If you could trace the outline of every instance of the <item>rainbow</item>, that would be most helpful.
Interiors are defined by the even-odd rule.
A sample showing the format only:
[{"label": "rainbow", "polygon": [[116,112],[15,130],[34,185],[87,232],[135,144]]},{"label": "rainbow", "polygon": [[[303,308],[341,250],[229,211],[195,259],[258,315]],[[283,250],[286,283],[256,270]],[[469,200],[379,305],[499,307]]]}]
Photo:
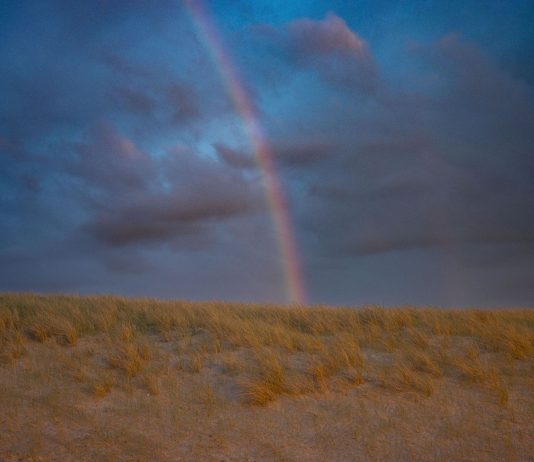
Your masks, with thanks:
[{"label": "rainbow", "polygon": [[272,152],[262,130],[260,122],[248,93],[240,78],[237,70],[217,31],[214,22],[201,0],[186,0],[184,4],[189,12],[200,40],[204,43],[225,85],[237,112],[241,119],[249,138],[249,142],[261,171],[267,198],[275,228],[279,250],[281,256],[288,300],[292,303],[304,304],[306,300],[304,285],[293,229],[284,193],[274,165]]}]

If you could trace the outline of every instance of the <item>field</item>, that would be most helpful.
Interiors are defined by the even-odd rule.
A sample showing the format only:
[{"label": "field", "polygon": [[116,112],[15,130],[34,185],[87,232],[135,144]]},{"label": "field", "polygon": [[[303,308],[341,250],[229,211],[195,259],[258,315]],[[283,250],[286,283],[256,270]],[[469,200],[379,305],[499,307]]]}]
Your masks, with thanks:
[{"label": "field", "polygon": [[45,296],[28,294],[0,294],[0,461],[233,461],[482,460],[534,460],[534,310],[460,310],[364,307],[355,309],[320,307],[287,307],[100,297]]}]

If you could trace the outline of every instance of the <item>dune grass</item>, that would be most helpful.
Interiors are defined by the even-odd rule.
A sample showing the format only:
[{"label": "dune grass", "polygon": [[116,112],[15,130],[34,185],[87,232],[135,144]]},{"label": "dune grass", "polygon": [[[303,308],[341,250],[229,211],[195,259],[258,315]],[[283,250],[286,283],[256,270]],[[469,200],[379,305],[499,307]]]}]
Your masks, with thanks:
[{"label": "dune grass", "polygon": [[[162,448],[155,460],[175,460],[165,452],[181,426],[226,416],[224,437],[232,441],[229,435],[233,415],[270,416],[274,406],[292,407],[305,400],[311,413],[324,399],[340,400],[353,395],[349,408],[366,396],[398,404],[407,399],[435,405],[437,413],[444,411],[437,404],[450,390],[459,390],[472,400],[500,415],[513,416],[523,437],[514,439],[513,449],[504,447],[485,456],[511,456],[533,449],[528,441],[532,427],[525,428],[521,420],[533,416],[531,395],[534,390],[534,310],[459,310],[365,307],[357,308],[263,306],[229,303],[196,303],[104,296],[90,297],[1,294],[0,299],[0,378],[2,387],[1,406],[12,411],[0,424],[10,427],[25,424],[44,425],[44,419],[52,417],[67,427],[83,427],[88,439],[104,448],[87,453],[87,461],[92,457],[113,460],[121,446],[125,461],[130,453],[142,461],[144,452],[129,434],[117,439],[97,435],[95,410],[107,405],[112,412],[106,415],[121,429],[134,415],[160,426],[158,436],[143,434],[145,444],[159,444]],[[0,456],[43,454],[46,460],[64,460],[52,451],[75,431],[64,427],[62,433],[56,429],[53,437],[34,445],[35,434],[0,436]],[[352,443],[370,456],[388,459],[381,446],[354,437]],[[256,454],[260,460],[273,460],[263,439]],[[36,408],[31,416],[21,412],[28,401]],[[434,436],[446,438],[446,429],[439,427]],[[82,439],[71,450],[81,455]],[[367,416],[372,426],[381,418]],[[72,417],[73,409],[85,417]],[[444,443],[440,454],[450,446]]]}]

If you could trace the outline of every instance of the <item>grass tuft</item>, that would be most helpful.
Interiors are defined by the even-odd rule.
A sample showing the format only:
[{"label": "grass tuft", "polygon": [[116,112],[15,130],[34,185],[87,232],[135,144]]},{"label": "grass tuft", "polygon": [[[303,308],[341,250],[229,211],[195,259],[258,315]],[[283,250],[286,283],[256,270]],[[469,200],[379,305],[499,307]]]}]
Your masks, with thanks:
[{"label": "grass tuft", "polygon": [[127,377],[136,377],[142,369],[146,361],[150,360],[150,352],[149,348],[146,344],[128,343],[126,344],[121,344],[115,347],[115,351],[109,355],[108,362],[111,367],[121,370],[126,373]]},{"label": "grass tuft", "polygon": [[92,392],[94,396],[98,398],[102,398],[108,395],[111,391],[114,386],[115,386],[116,382],[115,378],[111,374],[107,374],[102,377],[99,377],[92,385]]}]

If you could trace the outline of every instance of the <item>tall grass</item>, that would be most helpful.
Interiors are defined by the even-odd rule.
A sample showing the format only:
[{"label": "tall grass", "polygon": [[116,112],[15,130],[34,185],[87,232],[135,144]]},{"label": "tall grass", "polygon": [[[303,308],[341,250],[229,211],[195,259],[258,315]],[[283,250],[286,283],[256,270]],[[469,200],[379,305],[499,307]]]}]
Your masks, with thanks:
[{"label": "tall grass", "polygon": [[[158,387],[153,375],[143,375],[151,363],[155,342],[174,343],[177,370],[200,374],[209,358],[220,356],[223,368],[243,385],[244,395],[249,402],[265,404],[280,396],[327,389],[333,379],[350,377],[353,384],[363,384],[365,375],[372,376],[374,368],[365,358],[373,352],[392,357],[386,379],[378,377],[392,389],[416,389],[427,395],[432,393],[435,381],[445,375],[462,377],[473,383],[493,383],[495,388],[505,389],[497,367],[490,368],[481,359],[481,354],[499,355],[511,362],[534,358],[534,312],[529,310],[508,310],[504,311],[419,309],[407,307],[388,309],[377,307],[350,308],[269,306],[232,303],[196,303],[106,296],[88,297],[24,294],[0,294],[0,364],[10,365],[26,354],[28,341],[72,348],[85,339],[101,337],[104,350],[95,365],[108,368],[128,380],[141,376],[145,388],[155,394]],[[106,395],[115,384],[108,376],[95,385],[96,395]],[[228,355],[241,350],[249,351],[248,355]],[[71,374],[81,379],[83,374],[78,370]],[[468,346],[462,344],[464,338],[471,339]]]}]

